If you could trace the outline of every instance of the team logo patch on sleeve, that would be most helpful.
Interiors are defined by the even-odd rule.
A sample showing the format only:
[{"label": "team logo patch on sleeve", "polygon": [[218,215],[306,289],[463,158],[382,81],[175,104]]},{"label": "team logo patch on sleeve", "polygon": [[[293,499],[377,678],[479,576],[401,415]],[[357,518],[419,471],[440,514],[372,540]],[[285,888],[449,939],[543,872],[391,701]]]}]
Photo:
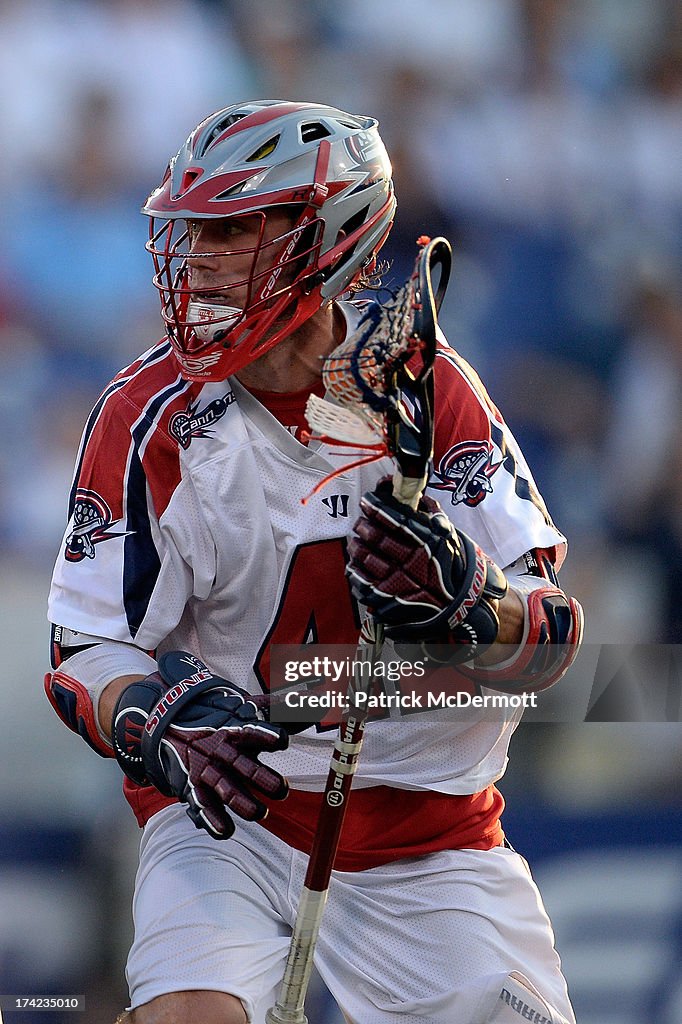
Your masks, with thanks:
[{"label": "team logo patch on sleeve", "polygon": [[465,441],[453,446],[443,455],[434,471],[437,480],[431,482],[431,486],[452,492],[451,499],[452,505],[463,504],[474,508],[494,489],[490,480],[503,461],[493,462],[494,449],[491,443],[486,441]]},{"label": "team logo patch on sleeve", "polygon": [[120,520],[114,521],[109,507],[102,497],[92,490],[79,488],[76,493],[71,532],[67,535],[65,545],[65,559],[72,562],[79,562],[86,558],[95,558],[95,545],[106,540],[127,535],[132,531],[111,531],[110,528],[117,525]]},{"label": "team logo patch on sleeve", "polygon": [[173,413],[169,421],[169,432],[176,439],[183,449],[188,449],[193,438],[203,438],[212,436],[211,428],[226,412],[228,408],[235,400],[235,395],[231,390],[227,393],[209,403],[202,411],[198,411],[198,402],[190,403],[185,411]]}]

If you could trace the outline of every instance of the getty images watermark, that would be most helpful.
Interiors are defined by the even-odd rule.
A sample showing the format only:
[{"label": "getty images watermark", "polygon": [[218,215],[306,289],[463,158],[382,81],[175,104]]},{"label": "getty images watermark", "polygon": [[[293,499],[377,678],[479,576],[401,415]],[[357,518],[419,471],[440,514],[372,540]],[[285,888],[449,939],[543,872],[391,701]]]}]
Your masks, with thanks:
[{"label": "getty images watermark", "polygon": [[[411,722],[424,715],[453,719],[504,721],[522,716],[525,722],[565,723],[600,722],[682,722],[682,646],[654,644],[631,645],[584,643],[573,665],[558,683],[540,692],[526,691],[524,682],[506,678],[503,690],[495,690],[493,672],[471,678],[452,666],[427,661],[420,647],[401,645],[398,652],[387,644],[380,658],[374,663],[354,645],[272,645],[269,677],[274,719],[285,723],[307,721],[327,727],[337,724],[345,713],[354,710],[368,714],[370,720],[390,718]],[[511,659],[516,651],[510,647],[508,654]],[[497,656],[502,659],[505,653],[501,648]]]},{"label": "getty images watermark", "polygon": [[[428,689],[424,692],[417,692],[413,686],[388,692],[376,682],[402,683],[409,678],[418,679],[426,677],[426,662],[388,662],[386,675],[369,673],[366,662],[339,663],[327,656],[298,661],[290,660],[286,665],[286,678],[288,683],[295,683],[305,679],[313,679],[322,689],[318,692],[307,690],[288,690],[283,693],[284,706],[292,711],[311,712],[337,710],[343,712],[352,708],[358,711],[375,711],[389,709],[413,711],[430,711],[448,708],[538,708],[538,697],[537,693],[475,693],[465,690]],[[349,688],[344,691],[335,688],[347,671],[355,681],[372,677],[372,689]],[[404,674],[392,666],[410,669]]]},{"label": "getty images watermark", "polygon": [[377,660],[352,645],[274,645],[271,649],[271,691],[274,710],[272,718],[284,723],[304,720],[329,726],[338,723],[344,714],[353,711],[375,718],[395,718],[408,719],[419,714],[484,714],[502,720],[537,706],[537,694],[527,692],[495,692],[480,687],[460,673],[428,660],[419,647],[401,647],[399,656],[389,645]]}]

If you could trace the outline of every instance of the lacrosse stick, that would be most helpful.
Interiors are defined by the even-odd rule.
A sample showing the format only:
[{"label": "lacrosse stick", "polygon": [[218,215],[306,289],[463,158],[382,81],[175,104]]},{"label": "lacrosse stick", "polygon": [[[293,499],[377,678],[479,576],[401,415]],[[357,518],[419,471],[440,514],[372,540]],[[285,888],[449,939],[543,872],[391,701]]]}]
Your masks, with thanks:
[{"label": "lacrosse stick", "polygon": [[[437,316],[447,287],[452,257],[450,244],[443,238],[430,239],[422,237],[413,275],[385,307],[371,306],[355,332],[323,362],[323,382],[335,404],[311,394],[306,411],[310,426],[323,440],[364,448],[371,453],[365,462],[390,454],[396,462],[392,491],[396,499],[416,509],[427,481],[433,450],[433,365],[435,357]],[[372,675],[360,672],[349,687],[349,710],[345,712],[335,744],[312,848],[292,934],[286,966],[277,1002],[266,1014],[266,1024],[309,1024],[303,1006],[313,966],[314,952],[353,779],[362,746],[367,714],[366,701],[359,710],[353,697],[372,686]],[[383,645],[383,628],[369,616],[364,625],[357,659],[375,663]],[[435,294],[432,279],[433,268],[441,269]]]}]

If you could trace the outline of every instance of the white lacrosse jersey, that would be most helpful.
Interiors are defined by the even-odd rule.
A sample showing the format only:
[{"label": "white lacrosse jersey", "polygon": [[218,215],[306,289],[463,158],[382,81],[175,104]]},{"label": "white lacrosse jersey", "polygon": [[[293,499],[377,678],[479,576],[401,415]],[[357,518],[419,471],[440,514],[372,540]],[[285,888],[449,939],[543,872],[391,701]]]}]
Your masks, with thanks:
[{"label": "white lacrosse jersey", "polygon": [[[119,374],[100,396],[86,425],[78,455],[67,525],[54,573],[49,602],[49,620],[71,630],[131,644],[151,653],[180,648],[200,656],[215,673],[257,693],[269,688],[270,644],[356,644],[362,615],[345,577],[346,545],[359,511],[359,498],[394,468],[388,458],[341,474],[302,504],[324,478],[355,455],[314,441],[305,446],[235,379],[205,384],[188,382],[180,375],[168,343],[162,341]],[[553,549],[556,568],[563,558],[565,540],[552,522],[517,443],[471,367],[444,343],[435,362],[435,454],[429,490],[455,525],[470,535],[493,561],[505,568],[530,549]],[[370,722],[356,778],[358,787],[386,786],[450,794],[477,794],[504,774],[509,740],[521,713],[513,711],[502,721],[440,719],[429,714]],[[300,790],[323,790],[334,732],[313,727],[291,738],[289,750],[263,758]],[[359,314],[356,305],[341,303],[351,329]]]}]

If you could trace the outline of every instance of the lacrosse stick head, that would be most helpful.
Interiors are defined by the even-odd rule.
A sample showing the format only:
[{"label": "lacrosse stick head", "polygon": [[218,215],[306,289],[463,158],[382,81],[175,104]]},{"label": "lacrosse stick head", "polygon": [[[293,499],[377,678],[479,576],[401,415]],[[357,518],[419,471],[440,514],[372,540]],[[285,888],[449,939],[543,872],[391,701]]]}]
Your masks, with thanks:
[{"label": "lacrosse stick head", "polygon": [[[430,376],[436,349],[436,316],[447,285],[451,258],[450,244],[443,238],[431,240],[423,236],[418,241],[419,248],[413,273],[387,304],[369,304],[354,332],[324,360],[322,375],[328,397],[324,400],[312,395],[305,410],[309,424],[316,435],[327,441],[374,449],[379,457],[389,453],[400,460],[399,425],[414,429],[414,421],[403,399],[403,388],[409,387],[424,403],[426,381]],[[431,272],[435,265],[440,265],[440,282],[435,296],[431,284]]]},{"label": "lacrosse stick head", "polygon": [[306,413],[311,428],[323,438],[364,447],[385,442],[385,416],[390,402],[388,382],[399,365],[412,355],[415,340],[412,335],[412,309],[414,289],[411,278],[385,307],[374,303],[368,306],[357,327],[323,362],[322,376],[328,398],[323,399],[311,394]]}]

